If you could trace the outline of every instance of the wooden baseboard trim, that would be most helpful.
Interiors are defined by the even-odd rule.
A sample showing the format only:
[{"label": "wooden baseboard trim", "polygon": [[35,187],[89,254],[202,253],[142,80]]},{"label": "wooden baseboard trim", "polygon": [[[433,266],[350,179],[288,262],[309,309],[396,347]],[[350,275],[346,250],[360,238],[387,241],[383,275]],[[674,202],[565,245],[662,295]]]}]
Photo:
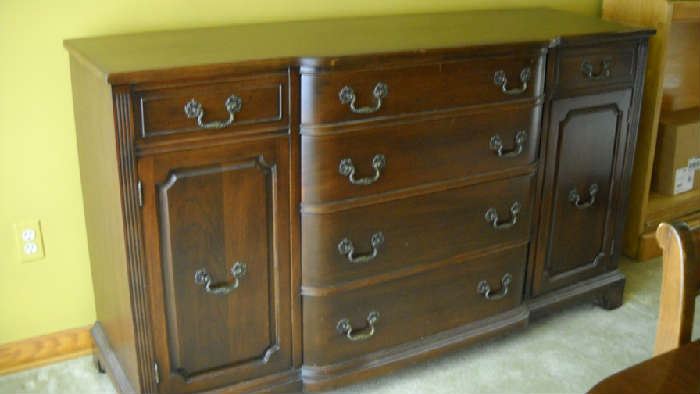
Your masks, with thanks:
[{"label": "wooden baseboard trim", "polygon": [[90,333],[91,325],[89,326],[81,327],[0,345],[0,376],[16,372],[86,355],[93,354],[93,343]]}]

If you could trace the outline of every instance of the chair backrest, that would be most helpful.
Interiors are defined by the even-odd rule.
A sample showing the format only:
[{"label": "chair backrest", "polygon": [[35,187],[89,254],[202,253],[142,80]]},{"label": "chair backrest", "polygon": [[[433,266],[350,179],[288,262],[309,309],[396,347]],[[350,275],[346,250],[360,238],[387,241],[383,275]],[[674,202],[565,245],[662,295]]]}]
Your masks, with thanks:
[{"label": "chair backrest", "polygon": [[654,350],[654,355],[664,353],[676,348],[683,344],[690,342],[693,323],[695,300],[700,288],[700,231],[698,227],[691,229],[684,223],[674,224],[662,223],[657,227],[656,236],[659,244],[663,251],[663,269],[659,309],[659,317]]}]

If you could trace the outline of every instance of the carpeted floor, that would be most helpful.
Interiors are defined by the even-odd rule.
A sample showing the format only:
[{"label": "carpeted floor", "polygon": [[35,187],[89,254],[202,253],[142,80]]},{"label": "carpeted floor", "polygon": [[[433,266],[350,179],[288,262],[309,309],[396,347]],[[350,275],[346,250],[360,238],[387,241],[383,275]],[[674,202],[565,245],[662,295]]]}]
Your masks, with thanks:
[{"label": "carpeted floor", "polygon": [[[639,262],[623,259],[620,268],[628,277],[623,306],[615,311],[606,311],[591,304],[584,304],[533,322],[528,329],[461,350],[446,356],[424,362],[383,377],[343,388],[336,393],[584,393],[600,380],[615,372],[651,357],[655,333],[660,282],[660,259]],[[97,374],[90,357],[83,357],[40,368],[0,377],[0,393],[114,393],[115,389],[106,375]],[[700,323],[700,302],[696,309],[693,338],[698,338]]]}]

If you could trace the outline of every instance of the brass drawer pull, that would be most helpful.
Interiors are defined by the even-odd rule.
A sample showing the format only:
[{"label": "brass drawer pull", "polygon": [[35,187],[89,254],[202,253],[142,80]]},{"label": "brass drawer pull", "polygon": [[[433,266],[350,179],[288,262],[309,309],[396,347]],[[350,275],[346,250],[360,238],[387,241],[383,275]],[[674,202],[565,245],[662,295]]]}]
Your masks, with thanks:
[{"label": "brass drawer pull", "polygon": [[377,232],[372,235],[370,240],[372,251],[370,254],[355,256],[354,246],[351,240],[347,238],[343,238],[338,245],[338,250],[341,255],[345,255],[350,263],[364,263],[373,260],[378,254],[378,248],[384,241],[384,236],[382,232]]},{"label": "brass drawer pull", "polygon": [[492,136],[489,143],[490,149],[497,153],[499,157],[508,158],[512,158],[517,156],[521,154],[522,152],[528,136],[527,132],[523,130],[517,132],[514,138],[514,147],[512,150],[504,152],[503,147],[503,143],[501,137],[497,135]]},{"label": "brass drawer pull", "polygon": [[339,173],[344,176],[347,176],[351,183],[357,185],[368,185],[378,181],[381,176],[381,171],[386,165],[386,157],[382,154],[378,154],[373,157],[372,166],[375,171],[375,175],[373,177],[369,177],[357,179],[353,176],[357,173],[351,158],[346,158],[342,159],[339,164]]},{"label": "brass drawer pull", "polygon": [[388,86],[384,83],[380,82],[375,85],[373,92],[373,96],[375,100],[375,103],[373,107],[364,107],[356,108],[355,104],[356,102],[356,96],[353,89],[349,86],[344,86],[339,92],[339,99],[342,104],[350,104],[350,108],[353,113],[362,114],[368,114],[376,112],[381,108],[382,103],[382,99],[388,95]]},{"label": "brass drawer pull", "polygon": [[612,59],[606,58],[601,61],[601,70],[598,74],[593,74],[593,66],[590,61],[584,60],[581,64],[581,70],[584,75],[584,79],[589,80],[598,80],[605,79],[611,77],[612,73],[612,67],[614,63]]},{"label": "brass drawer pull", "polygon": [[586,209],[594,205],[596,201],[596,196],[599,190],[598,184],[591,184],[588,189],[589,195],[588,201],[582,202],[581,197],[578,192],[576,188],[572,189],[569,193],[568,200],[580,210]]},{"label": "brass drawer pull", "polygon": [[509,287],[512,282],[512,275],[509,273],[505,273],[501,280],[501,288],[497,291],[494,292],[489,285],[488,281],[484,280],[480,281],[477,286],[477,293],[483,296],[485,299],[494,301],[499,300],[503,298],[507,295],[509,291]]},{"label": "brass drawer pull", "polygon": [[212,285],[212,278],[205,268],[200,269],[195,272],[194,280],[197,285],[204,285],[207,293],[224,295],[229,293],[239,287],[239,279],[245,276],[247,272],[247,265],[237,261],[230,270],[231,273],[234,278],[234,283],[227,285]]},{"label": "brass drawer pull", "polygon": [[379,319],[380,315],[377,311],[373,311],[368,314],[366,320],[369,326],[360,330],[367,330],[367,332],[355,334],[353,334],[353,328],[350,323],[348,319],[344,318],[338,321],[336,328],[339,333],[346,336],[349,340],[354,341],[361,341],[366,340],[373,336],[375,332],[375,324]]},{"label": "brass drawer pull", "polygon": [[507,89],[507,83],[508,81],[504,70],[499,70],[495,72],[493,81],[495,85],[500,86],[503,93],[509,95],[518,95],[524,93],[527,89],[529,81],[531,77],[531,71],[529,67],[521,69],[520,76],[520,80],[522,84],[520,88]]},{"label": "brass drawer pull", "polygon": [[184,106],[184,111],[188,119],[197,118],[197,124],[200,128],[211,129],[218,129],[226,127],[230,125],[234,122],[235,118],[234,114],[240,111],[242,104],[242,99],[233,94],[227,98],[225,102],[225,107],[229,114],[228,120],[222,121],[213,121],[206,123],[203,120],[205,112],[202,104],[193,98]]},{"label": "brass drawer pull", "polygon": [[518,219],[518,215],[520,211],[521,207],[520,203],[516,201],[510,206],[511,217],[510,221],[499,222],[499,216],[497,210],[494,208],[490,208],[486,211],[485,218],[486,221],[491,223],[494,229],[500,230],[507,229],[513,227],[517,223]]}]

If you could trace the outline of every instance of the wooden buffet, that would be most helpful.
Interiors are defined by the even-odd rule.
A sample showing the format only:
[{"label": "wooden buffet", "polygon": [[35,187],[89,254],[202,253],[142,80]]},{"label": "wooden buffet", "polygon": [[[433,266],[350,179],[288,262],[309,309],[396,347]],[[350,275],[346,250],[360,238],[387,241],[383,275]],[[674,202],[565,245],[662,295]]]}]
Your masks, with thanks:
[{"label": "wooden buffet", "polygon": [[279,391],[319,391],[358,381],[527,324],[536,315],[582,300],[596,300],[608,309],[621,305],[625,279],[617,268],[639,116],[648,38],[654,31],[548,9],[531,9],[368,17],[260,24],[67,40],[64,46],[69,50],[81,174],[98,320],[93,331],[101,362],[122,392]]}]

